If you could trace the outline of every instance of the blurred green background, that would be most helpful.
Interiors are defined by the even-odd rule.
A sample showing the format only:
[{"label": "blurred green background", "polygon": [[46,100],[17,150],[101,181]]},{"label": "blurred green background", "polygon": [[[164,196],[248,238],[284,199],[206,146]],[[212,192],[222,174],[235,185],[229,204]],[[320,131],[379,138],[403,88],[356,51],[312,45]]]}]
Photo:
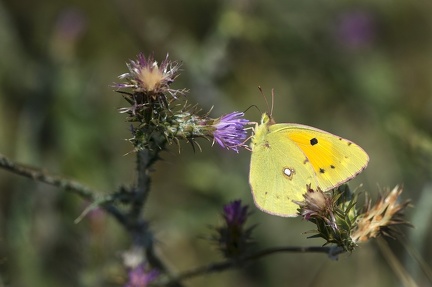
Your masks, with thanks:
[{"label": "blurred green background", "polygon": [[[127,104],[110,86],[126,69],[125,62],[140,53],[153,54],[160,62],[168,52],[171,59],[183,62],[182,73],[172,88],[189,88],[188,100],[207,110],[214,106],[212,115],[216,117],[235,110],[242,111],[255,104],[263,111],[268,109],[256,86],[262,86],[267,97],[275,89],[274,118],[280,122],[297,122],[321,128],[354,141],[369,153],[371,160],[368,168],[350,184],[351,188],[360,187],[376,199],[380,190],[400,184],[404,186],[403,199],[412,198],[414,207],[408,210],[407,217],[417,228],[403,230],[402,239],[430,265],[432,254],[431,241],[432,167],[432,1],[281,1],[199,1],[195,0],[175,1],[99,1],[7,0],[0,3],[0,152],[18,161],[73,178],[107,193],[135,182],[134,155],[130,153],[128,125],[116,109]],[[130,240],[114,220],[101,212],[93,212],[77,225],[73,222],[87,205],[82,199],[58,189],[0,170],[0,286],[121,286],[125,281],[121,255],[130,245]],[[158,253],[175,273],[221,259],[215,247],[201,238],[211,236],[209,225],[221,224],[220,215],[222,204],[238,198],[249,204],[254,212],[248,224],[258,224],[256,235],[257,248],[287,245],[322,245],[323,240],[304,238],[313,225],[299,219],[280,218],[261,213],[253,205],[247,179],[250,153],[244,149],[237,155],[201,139],[202,152],[194,153],[188,144],[182,143],[180,155],[176,145],[164,153],[153,174],[153,187],[145,212],[157,239]],[[331,261],[322,254],[283,254],[271,256],[251,264],[247,268],[193,279],[186,282],[186,286],[362,286],[397,286],[401,283],[373,241],[337,261]],[[430,285],[413,258],[398,240],[390,240],[390,245],[411,276],[422,286]],[[245,116],[252,121],[260,121],[260,112],[251,107]]]}]

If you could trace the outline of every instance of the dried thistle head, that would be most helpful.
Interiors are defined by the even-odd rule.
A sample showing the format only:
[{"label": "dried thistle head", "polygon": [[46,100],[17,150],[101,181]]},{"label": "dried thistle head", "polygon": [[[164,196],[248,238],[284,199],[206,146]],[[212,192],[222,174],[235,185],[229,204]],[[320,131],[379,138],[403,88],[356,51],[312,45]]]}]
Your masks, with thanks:
[{"label": "dried thistle head", "polygon": [[313,238],[320,237],[326,240],[326,244],[333,243],[347,251],[353,251],[358,244],[381,235],[392,237],[395,232],[395,227],[399,225],[411,225],[403,219],[403,211],[409,205],[409,201],[399,203],[398,199],[403,190],[397,186],[389,193],[381,197],[374,206],[371,200],[366,200],[366,206],[360,211],[356,207],[358,196],[352,196],[350,190],[345,188],[341,194],[342,187],[327,193],[322,192],[318,187],[315,191],[309,187],[307,192],[304,196],[304,201],[296,203],[300,206],[299,213],[305,219],[317,225],[316,234],[310,237]]},{"label": "dried thistle head", "polygon": [[387,191],[386,194],[380,197],[375,205],[372,205],[371,200],[366,200],[364,209],[357,219],[356,227],[351,236],[353,241],[357,243],[364,242],[372,238],[376,238],[380,235],[386,236],[394,238],[394,236],[397,232],[396,227],[402,225],[406,225],[410,226],[412,225],[403,218],[405,208],[410,204],[409,199],[400,203],[399,198],[403,190],[400,186],[395,186],[392,191]]}]

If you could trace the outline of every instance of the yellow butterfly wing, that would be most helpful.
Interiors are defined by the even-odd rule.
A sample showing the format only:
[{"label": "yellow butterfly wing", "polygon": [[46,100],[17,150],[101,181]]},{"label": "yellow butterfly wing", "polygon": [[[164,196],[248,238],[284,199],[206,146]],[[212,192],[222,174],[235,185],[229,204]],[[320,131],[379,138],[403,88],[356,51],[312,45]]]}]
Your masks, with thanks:
[{"label": "yellow butterfly wing", "polygon": [[327,132],[308,126],[297,124],[277,124],[272,126],[273,130],[272,133],[281,135],[283,138],[287,137],[295,143],[300,148],[307,158],[309,163],[313,168],[319,187],[324,191],[337,187],[355,177],[366,168],[369,158],[367,154],[361,147],[350,141]]},{"label": "yellow butterfly wing", "polygon": [[255,133],[251,143],[252,152],[249,179],[255,203],[264,212],[280,216],[296,216],[298,205],[292,202],[294,200],[299,201],[304,200],[302,196],[306,191],[306,187],[309,183],[312,188],[320,187],[324,191],[334,188],[354,177],[364,169],[367,165],[369,158],[362,148],[347,140],[324,131],[308,126],[296,124],[274,124],[268,115],[264,114],[260,125],[255,128]]}]

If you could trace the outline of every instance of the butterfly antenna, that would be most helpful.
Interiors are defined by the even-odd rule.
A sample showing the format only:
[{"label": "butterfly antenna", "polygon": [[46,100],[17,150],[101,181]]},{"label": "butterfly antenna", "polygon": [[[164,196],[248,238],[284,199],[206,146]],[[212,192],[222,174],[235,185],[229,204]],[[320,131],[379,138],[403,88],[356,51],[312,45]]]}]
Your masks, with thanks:
[{"label": "butterfly antenna", "polygon": [[272,90],[272,108],[270,112],[270,115],[273,115],[274,99],[274,87]]},{"label": "butterfly antenna", "polygon": [[251,108],[255,108],[260,112],[261,112],[258,106],[254,105],[250,105],[247,109],[242,112],[245,113]]},{"label": "butterfly antenna", "polygon": [[274,95],[274,87],[272,90],[272,108],[270,114],[272,117],[273,115],[274,101],[275,96]]},{"label": "butterfly antenna", "polygon": [[266,103],[267,108],[267,112],[269,109],[269,104],[265,95],[264,94],[262,89],[261,86],[258,86],[258,88]]}]

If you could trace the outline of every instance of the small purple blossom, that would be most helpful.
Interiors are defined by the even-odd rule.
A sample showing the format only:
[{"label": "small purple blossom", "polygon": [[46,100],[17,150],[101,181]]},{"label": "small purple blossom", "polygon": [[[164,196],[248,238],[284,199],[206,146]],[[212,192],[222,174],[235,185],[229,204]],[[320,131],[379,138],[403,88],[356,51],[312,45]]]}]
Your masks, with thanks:
[{"label": "small purple blossom", "polygon": [[218,236],[214,237],[215,241],[217,241],[220,249],[226,258],[234,258],[242,255],[247,252],[252,241],[252,231],[254,226],[246,228],[244,226],[249,214],[247,205],[242,205],[241,200],[237,200],[223,206],[223,217],[225,221],[224,225],[216,229]]},{"label": "small purple blossom", "polygon": [[150,283],[156,279],[160,273],[156,270],[151,270],[149,271],[145,269],[145,264],[139,264],[131,270],[130,271],[128,277],[129,279],[125,287],[146,287]]},{"label": "small purple blossom", "polygon": [[224,148],[231,149],[238,152],[238,147],[242,146],[247,137],[245,126],[249,121],[243,118],[244,113],[240,112],[232,112],[217,119],[213,125],[215,129],[213,133],[214,141]]},{"label": "small purple blossom", "polygon": [[223,215],[226,221],[227,225],[243,225],[245,222],[247,218],[248,212],[248,205],[242,206],[241,200],[236,200],[224,206],[224,211]]}]

